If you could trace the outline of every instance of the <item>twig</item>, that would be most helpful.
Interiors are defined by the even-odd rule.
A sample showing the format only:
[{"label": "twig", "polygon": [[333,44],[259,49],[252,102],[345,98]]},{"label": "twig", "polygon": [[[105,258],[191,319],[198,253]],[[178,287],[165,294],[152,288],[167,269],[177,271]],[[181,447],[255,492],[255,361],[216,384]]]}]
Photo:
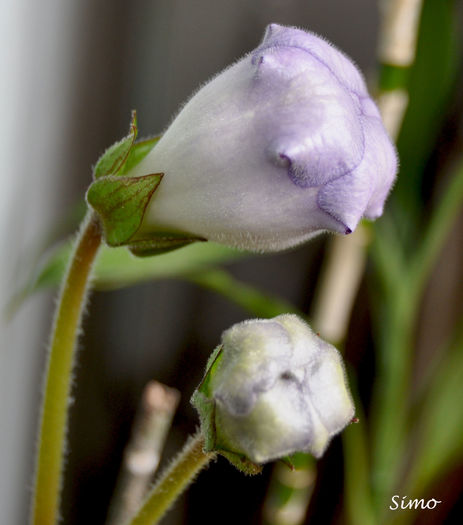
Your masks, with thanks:
[{"label": "twig", "polygon": [[167,434],[180,399],[180,392],[155,381],[151,381],[145,387],[132,432],[132,436],[124,454],[124,458],[109,514],[108,525],[125,525],[136,513],[147,492],[152,478],[158,467]]},{"label": "twig", "polygon": [[416,46],[420,13],[421,13],[422,0],[389,0],[385,2],[380,2],[380,6],[382,13],[382,28],[380,34],[378,52],[378,58],[381,63],[391,64],[398,67],[408,67],[414,62],[416,50]]},{"label": "twig", "polygon": [[365,227],[359,225],[355,232],[347,238],[335,237],[330,245],[315,302],[313,321],[314,328],[320,333],[321,337],[334,344],[342,342],[346,333],[352,306],[356,296],[363,273],[366,261],[366,247],[369,241],[369,236]]}]

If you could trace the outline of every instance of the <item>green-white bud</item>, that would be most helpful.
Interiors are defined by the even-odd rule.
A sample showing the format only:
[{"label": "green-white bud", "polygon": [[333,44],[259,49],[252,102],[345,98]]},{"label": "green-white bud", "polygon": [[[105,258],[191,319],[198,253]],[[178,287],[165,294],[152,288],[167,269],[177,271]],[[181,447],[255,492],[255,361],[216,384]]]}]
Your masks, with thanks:
[{"label": "green-white bud", "polygon": [[351,421],[354,414],[354,406],[348,389],[342,358],[337,350],[314,333],[307,324],[295,315],[285,314],[270,320],[250,320],[235,325],[223,333],[221,344],[211,356],[204,379],[193,395],[192,402],[199,412],[207,450],[215,450],[225,455],[241,468],[249,471],[249,464],[260,464],[299,452],[309,452],[318,458],[323,454],[332,436],[338,433]]}]

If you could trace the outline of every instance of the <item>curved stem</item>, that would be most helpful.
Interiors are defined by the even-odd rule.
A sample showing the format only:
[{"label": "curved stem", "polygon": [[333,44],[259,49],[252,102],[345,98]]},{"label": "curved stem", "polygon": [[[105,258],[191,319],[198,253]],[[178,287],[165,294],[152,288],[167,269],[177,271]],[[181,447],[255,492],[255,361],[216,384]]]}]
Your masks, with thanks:
[{"label": "curved stem", "polygon": [[187,442],[184,448],[170,465],[164,472],[159,480],[148,495],[137,515],[132,520],[130,525],[153,525],[157,523],[185,489],[194,479],[201,469],[217,456],[213,453],[207,453],[203,451],[204,441],[203,435],[199,432],[192,437]]},{"label": "curved stem", "polygon": [[31,521],[32,525],[53,525],[57,520],[58,516],[67,420],[67,411],[77,337],[88,287],[90,273],[101,242],[101,232],[98,220],[90,214],[84,222],[75,244],[74,251],[61,290],[56,310],[49,352],[39,434],[37,459]]}]

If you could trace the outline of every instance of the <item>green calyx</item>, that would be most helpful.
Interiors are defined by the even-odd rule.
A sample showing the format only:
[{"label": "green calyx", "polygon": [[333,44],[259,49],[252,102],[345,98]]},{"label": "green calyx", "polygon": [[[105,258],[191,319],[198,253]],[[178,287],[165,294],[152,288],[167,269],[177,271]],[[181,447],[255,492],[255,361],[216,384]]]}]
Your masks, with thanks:
[{"label": "green calyx", "polygon": [[138,131],[136,113],[133,111],[128,135],[108,148],[100,158],[94,168],[94,181],[86,193],[87,202],[97,213],[101,221],[105,240],[108,245],[114,247],[126,245],[135,256],[151,256],[169,251],[203,239],[181,234],[166,232],[147,233],[142,235],[138,234],[146,209],[164,174],[158,173],[137,177],[127,176],[134,167],[149,153],[159,140],[159,136],[135,143]]},{"label": "green calyx", "polygon": [[207,240],[199,237],[191,237],[184,234],[178,234],[166,232],[157,232],[133,241],[129,246],[129,248],[132,254],[139,257],[144,257],[157,255],[186,246],[194,242],[204,242]]},{"label": "green calyx", "polygon": [[261,473],[263,467],[251,461],[243,455],[231,449],[221,435],[216,423],[216,403],[213,397],[210,385],[212,376],[221,359],[222,347],[219,345],[213,352],[208,361],[204,378],[198,387],[192,395],[191,402],[198,412],[200,417],[201,431],[205,439],[204,452],[216,452],[220,454],[230,461],[237,469],[248,475],[255,475]]},{"label": "green calyx", "polygon": [[93,173],[95,180],[106,176],[125,175],[140,162],[152,149],[162,136],[157,136],[137,142],[135,142],[138,132],[136,110],[132,112],[129,133],[124,138],[109,147],[98,160],[94,168]]},{"label": "green calyx", "polygon": [[96,180],[90,187],[86,196],[88,204],[97,212],[102,223],[106,242],[111,246],[120,246],[129,243],[140,227],[149,201],[154,192],[160,184],[163,174],[153,174],[140,177],[115,176],[109,175]]}]

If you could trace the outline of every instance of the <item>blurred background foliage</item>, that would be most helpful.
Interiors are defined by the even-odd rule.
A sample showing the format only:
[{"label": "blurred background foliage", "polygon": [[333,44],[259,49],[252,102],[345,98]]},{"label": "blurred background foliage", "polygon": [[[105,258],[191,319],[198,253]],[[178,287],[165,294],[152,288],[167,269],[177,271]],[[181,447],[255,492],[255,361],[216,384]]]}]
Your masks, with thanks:
[{"label": "blurred background foliage", "polygon": [[[463,514],[463,503],[459,497],[463,488],[463,307],[463,216],[463,132],[462,4],[458,1],[424,0],[415,62],[409,69],[374,63],[379,16],[375,2],[271,0],[229,2],[202,0],[197,2],[137,0],[133,2],[83,2],[75,23],[82,31],[82,40],[72,60],[76,81],[64,165],[68,166],[59,185],[59,221],[21,266],[10,308],[13,316],[31,294],[57,285],[69,253],[70,241],[62,240],[78,226],[82,197],[90,181],[90,166],[105,147],[124,134],[131,108],[137,108],[141,135],[158,132],[168,124],[180,103],[204,80],[257,44],[266,24],[272,21],[305,27],[326,36],[356,60],[372,85],[382,90],[407,89],[410,101],[397,142],[401,165],[399,177],[382,219],[367,227],[371,240],[368,263],[352,313],[344,349],[357,399],[359,423],[348,428],[318,463],[316,483],[304,523],[394,524],[459,523]],[[207,358],[225,328],[250,316],[270,317],[286,310],[310,316],[317,280],[323,264],[328,238],[321,237],[289,253],[259,256],[242,253],[211,244],[198,244],[151,259],[136,260],[123,249],[103,249],[95,274],[95,291],[88,309],[76,372],[63,507],[64,523],[102,524],[140,395],[145,383],[153,378],[180,389],[183,397],[164,454],[168,459],[198,423],[188,400],[200,378]],[[247,479],[221,459],[204,473],[164,523],[258,523],[262,518],[262,502],[271,480],[271,467],[265,468],[262,476]],[[434,511],[388,511],[393,495],[443,500]],[[19,517],[24,523],[26,490],[17,486]],[[42,362],[38,363],[36,375],[38,385]],[[37,407],[36,396],[28,402]]]}]

